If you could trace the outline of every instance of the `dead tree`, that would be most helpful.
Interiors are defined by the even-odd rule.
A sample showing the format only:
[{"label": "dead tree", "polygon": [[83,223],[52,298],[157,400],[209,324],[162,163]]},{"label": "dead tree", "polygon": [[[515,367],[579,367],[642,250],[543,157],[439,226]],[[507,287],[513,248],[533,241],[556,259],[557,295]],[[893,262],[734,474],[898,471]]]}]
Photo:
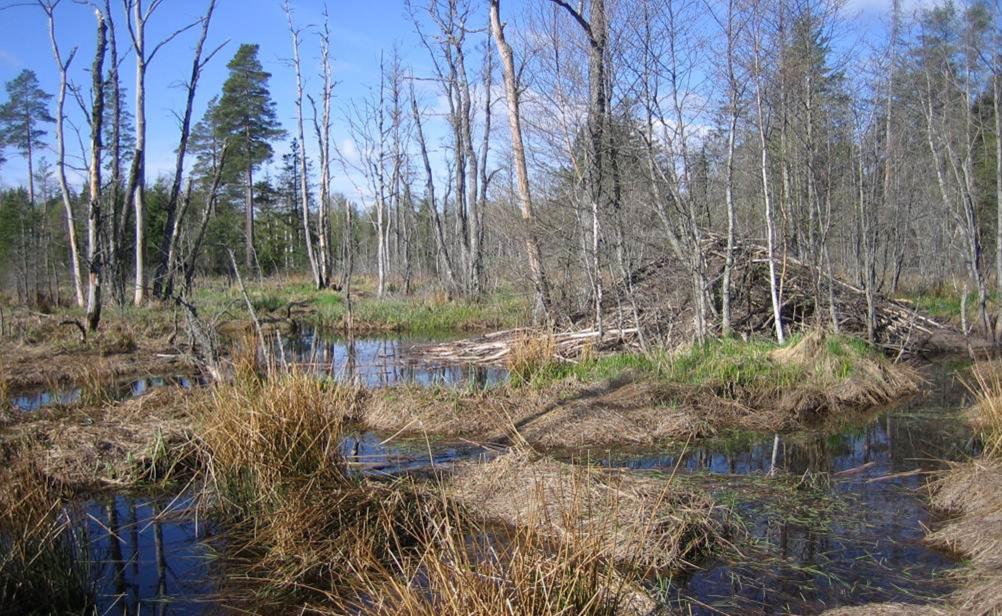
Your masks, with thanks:
[{"label": "dead tree", "polygon": [[451,292],[456,286],[455,272],[450,254],[436,200],[434,177],[423,129],[422,118],[417,103],[412,79],[410,89],[411,109],[415,124],[416,134],[424,168],[426,181],[425,190],[425,198],[432,215],[437,251],[445,270],[447,289]]},{"label": "dead tree", "polygon": [[55,125],[57,146],[57,174],[66,218],[72,277],[77,305],[81,307],[85,306],[79,259],[79,252],[76,235],[76,227],[71,198],[66,176],[65,135],[64,127],[65,119],[65,105],[66,93],[69,86],[68,71],[76,53],[75,47],[64,60],[56,38],[55,29],[55,11],[62,0],[39,0],[39,5],[45,13],[48,21],[48,32],[53,56],[58,67],[60,84],[57,99]]},{"label": "dead tree", "polygon": [[177,150],[174,174],[170,192],[165,208],[166,219],[164,227],[159,260],[154,277],[153,294],[160,299],[172,295],[173,273],[170,266],[174,262],[179,228],[183,223],[183,217],[178,215],[178,206],[183,180],[184,165],[191,126],[192,110],[198,82],[203,69],[223,45],[218,46],[203,59],[202,54],[215,6],[215,0],[209,0],[205,15],[201,19],[201,31],[194,50],[189,79],[186,85],[186,102],[180,125],[181,131]]},{"label": "dead tree", "polygon": [[322,276],[314,243],[313,235],[310,224],[307,171],[303,117],[303,89],[301,72],[300,49],[300,30],[296,29],[293,23],[292,12],[287,0],[282,6],[286,14],[293,47],[293,62],[296,78],[297,92],[296,96],[297,124],[299,152],[302,163],[299,175],[299,195],[301,202],[301,211],[306,249],[315,288],[320,289],[327,284]]},{"label": "dead tree", "polygon": [[91,71],[92,75],[91,138],[91,147],[89,177],[89,210],[87,230],[88,237],[87,254],[88,269],[87,326],[90,331],[96,331],[100,322],[101,314],[101,303],[102,259],[99,235],[101,220],[102,187],[101,182],[102,136],[104,108],[104,85],[103,64],[106,52],[107,36],[107,26],[100,10],[95,10],[97,25],[97,44]]},{"label": "dead tree", "polygon": [[605,6],[605,0],[589,0],[588,17],[564,0],[549,0],[567,11],[584,32],[588,42],[588,103],[587,118],[588,138],[587,189],[592,221],[592,241],[590,249],[595,322],[600,334],[603,330],[602,313],[603,287],[601,277],[601,258],[600,254],[601,232],[599,215],[603,194],[602,170],[603,166],[602,153],[603,128],[606,123],[606,47],[608,31]]},{"label": "dead tree", "polygon": [[490,0],[490,17],[491,29],[502,63],[508,112],[508,118],[514,168],[517,181],[519,208],[524,225],[527,257],[535,294],[534,315],[536,321],[549,320],[550,301],[548,283],[545,272],[535,226],[535,222],[522,131],[519,104],[519,93],[512,49],[506,40],[500,18],[500,0]]},{"label": "dead tree", "polygon": [[133,204],[135,228],[134,272],[135,276],[133,303],[140,306],[144,301],[146,288],[144,255],[145,241],[145,210],[144,205],[145,179],[146,131],[145,98],[145,79],[148,66],[163,47],[172,40],[198,23],[197,21],[182,27],[166,37],[154,46],[147,55],[146,36],[146,25],[157,9],[162,5],[164,0],[152,0],[147,8],[143,9],[143,0],[123,0],[135,61],[135,145],[126,194],[130,196]]}]

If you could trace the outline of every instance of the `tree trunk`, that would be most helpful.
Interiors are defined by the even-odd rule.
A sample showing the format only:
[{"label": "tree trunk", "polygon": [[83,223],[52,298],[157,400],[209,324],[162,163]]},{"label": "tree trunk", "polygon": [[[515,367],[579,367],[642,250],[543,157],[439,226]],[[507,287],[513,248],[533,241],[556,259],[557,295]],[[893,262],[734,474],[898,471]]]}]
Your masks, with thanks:
[{"label": "tree trunk", "polygon": [[178,227],[183,224],[183,217],[178,216],[178,204],[180,196],[186,151],[189,138],[193,104],[198,81],[204,64],[201,59],[202,52],[215,4],[215,0],[209,0],[208,8],[202,19],[202,29],[194,50],[190,76],[186,89],[187,93],[185,109],[181,123],[181,133],[177,150],[174,176],[168,201],[165,207],[166,217],[161,244],[160,257],[154,277],[154,296],[163,298],[165,291],[170,291],[172,275],[171,262],[175,249],[174,243],[179,236]]},{"label": "tree trunk", "polygon": [[[291,9],[287,1],[282,5],[287,15],[289,29],[293,45],[293,62],[296,79],[296,93],[297,131],[301,166],[299,176],[299,194],[301,202],[301,213],[307,254],[315,288],[319,290],[325,286],[325,281],[318,262],[318,256],[315,252],[309,217],[308,186],[303,115],[303,91],[301,71],[299,32],[293,25]],[[320,205],[321,210],[326,206],[322,201]],[[326,191],[322,187],[322,195]]]},{"label": "tree trunk", "polygon": [[96,331],[100,322],[101,314],[101,269],[102,263],[99,241],[99,229],[101,221],[101,173],[102,129],[104,109],[104,86],[103,63],[106,51],[107,29],[103,14],[95,10],[97,22],[97,43],[92,70],[92,80],[93,100],[91,114],[91,148],[89,178],[89,191],[88,244],[87,251],[89,270],[87,304],[87,324],[90,331]]},{"label": "tree trunk", "polygon": [[513,163],[517,182],[519,207],[524,225],[527,257],[535,294],[534,317],[537,322],[548,321],[550,317],[550,304],[549,289],[536,232],[526,158],[522,135],[518,87],[512,50],[505,38],[499,15],[500,7],[500,0],[491,0],[490,5],[491,30],[501,59],[508,110],[509,127],[512,146]]},{"label": "tree trunk", "polygon": [[[81,276],[74,214],[65,169],[64,105],[68,83],[68,70],[76,51],[71,52],[65,63],[62,59],[55,33],[54,5],[42,5],[48,17],[48,28],[51,46],[60,73],[60,82],[57,100],[55,124],[57,146],[57,172],[66,218],[72,277],[77,305],[81,307],[85,306]],[[30,198],[33,198],[33,185],[31,165],[31,152],[28,156],[29,168],[29,180]]]},{"label": "tree trunk", "polygon": [[762,73],[761,60],[762,49],[760,35],[762,16],[757,14],[754,55],[755,103],[756,101],[758,131],[760,142],[760,165],[765,213],[770,294],[777,341],[781,344],[785,343],[785,339],[781,315],[781,301],[779,295],[776,272],[775,255],[775,228],[773,216],[769,176],[768,142],[766,132],[763,86],[762,82],[764,77]]},{"label": "tree trunk", "polygon": [[[246,180],[245,193],[245,227],[244,231],[245,237],[245,266],[249,271],[253,271],[254,265],[254,222],[253,199],[253,166],[249,161],[246,167],[245,182]],[[305,174],[305,159],[303,162],[304,176]],[[306,200],[305,189],[303,199]],[[306,241],[309,242],[308,236]]]}]

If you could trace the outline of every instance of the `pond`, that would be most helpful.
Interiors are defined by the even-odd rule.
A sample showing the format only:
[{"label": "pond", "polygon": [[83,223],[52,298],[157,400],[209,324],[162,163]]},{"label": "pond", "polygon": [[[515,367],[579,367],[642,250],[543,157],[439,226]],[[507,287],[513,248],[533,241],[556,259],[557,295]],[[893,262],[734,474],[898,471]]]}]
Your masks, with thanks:
[{"label": "pond", "polygon": [[[285,363],[322,376],[353,382],[372,388],[404,384],[482,389],[503,383],[508,377],[504,368],[430,362],[413,350],[417,345],[451,339],[443,336],[396,336],[345,338],[336,334],[324,334],[307,327],[301,327],[297,336],[288,336],[275,340],[273,351],[276,357],[284,357]],[[203,377],[173,376],[150,376],[89,387],[71,386],[60,388],[41,388],[12,393],[8,401],[14,409],[24,412],[33,412],[45,407],[77,404],[86,397],[98,398],[102,401],[120,401],[139,396],[153,389],[168,386],[178,386],[186,389],[207,384]]]},{"label": "pond", "polygon": [[[884,601],[918,602],[948,593],[952,587],[943,574],[957,565],[954,557],[925,545],[926,527],[937,522],[927,503],[926,486],[930,473],[943,468],[943,460],[961,459],[978,453],[978,444],[958,413],[971,403],[950,367],[938,366],[931,374],[927,394],[835,429],[779,436],[749,434],[706,442],[697,447],[658,453],[606,453],[602,464],[639,469],[654,469],[666,474],[679,468],[683,480],[695,481],[738,510],[747,531],[759,545],[741,558],[710,563],[682,579],[673,581],[667,593],[669,600],[696,614],[743,613],[816,613],[832,607]],[[775,459],[776,475],[769,477]]]},{"label": "pond", "polygon": [[211,526],[192,514],[190,500],[118,494],[80,503],[72,512],[77,538],[86,542],[90,573],[98,614],[195,614],[209,612],[214,589],[211,554],[207,542],[211,537]]},{"label": "pond", "polygon": [[372,388],[403,384],[415,384],[423,386],[439,386],[484,388],[502,383],[507,377],[507,371],[502,368],[430,362],[414,350],[418,345],[455,339],[455,336],[395,336],[347,338],[335,333],[325,333],[303,325],[297,335],[276,339],[273,350],[277,357],[284,357],[285,362],[322,375],[353,382]]}]

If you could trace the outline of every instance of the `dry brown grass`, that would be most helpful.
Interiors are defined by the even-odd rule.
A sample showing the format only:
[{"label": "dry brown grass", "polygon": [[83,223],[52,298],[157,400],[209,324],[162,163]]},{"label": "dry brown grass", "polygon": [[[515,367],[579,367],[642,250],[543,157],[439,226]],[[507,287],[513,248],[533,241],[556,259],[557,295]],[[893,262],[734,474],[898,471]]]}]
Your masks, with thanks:
[{"label": "dry brown grass", "polygon": [[6,459],[0,471],[0,613],[11,614],[33,611],[52,613],[84,613],[92,606],[93,594],[86,563],[86,554],[81,555],[72,535],[60,488],[37,464],[34,443],[22,442],[18,448],[19,455]]},{"label": "dry brown grass", "polygon": [[509,371],[509,378],[515,385],[531,383],[540,372],[556,360],[556,344],[553,337],[545,334],[526,334],[514,341],[506,358],[506,366]]},{"label": "dry brown grass", "polygon": [[938,616],[951,613],[938,606],[930,605],[920,605],[904,603],[881,603],[839,608],[824,611],[821,616]]},{"label": "dry brown grass", "polygon": [[338,451],[346,422],[356,414],[361,392],[353,387],[319,380],[307,374],[295,373],[263,381],[256,378],[239,379],[233,384],[217,386],[201,397],[193,407],[194,423],[194,443],[205,478],[214,485],[215,491],[236,506],[269,509],[282,502],[284,483],[289,477],[304,482],[315,478],[338,479],[346,474]]},{"label": "dry brown grass", "polygon": [[721,533],[717,506],[706,495],[685,489],[672,482],[637,477],[624,472],[563,463],[541,456],[525,448],[520,448],[487,463],[462,463],[445,484],[449,498],[484,517],[517,527],[532,527],[558,540],[568,537],[581,538],[595,547],[603,558],[659,571],[674,571],[691,565],[717,541]]},{"label": "dry brown grass", "polygon": [[565,381],[543,390],[531,388],[504,388],[472,393],[444,390],[430,390],[416,386],[400,386],[372,392],[360,410],[359,420],[368,427],[379,431],[475,438],[487,440],[505,440],[514,427],[527,442],[540,447],[586,447],[608,445],[651,445],[664,440],[686,440],[693,437],[710,435],[715,431],[705,418],[710,411],[718,413],[735,405],[702,405],[702,398],[692,396],[693,408],[686,408],[676,403],[686,391],[683,387],[675,391],[653,382],[607,382],[588,384]]},{"label": "dry brown grass", "polygon": [[973,614],[1002,614],[1002,462],[983,459],[955,465],[933,485],[933,505],[956,515],[947,524],[931,533],[927,539],[934,544],[964,555],[969,559],[969,566],[957,575],[961,586],[950,598],[949,604],[954,613]]},{"label": "dry brown grass", "polygon": [[602,548],[593,537],[566,537],[558,542],[535,527],[487,527],[454,509],[446,516],[425,527],[409,557],[394,562],[389,574],[379,578],[365,578],[365,600],[358,607],[362,614],[421,616],[600,616],[649,614],[657,605],[640,583],[637,570],[622,570],[602,556]]},{"label": "dry brown grass", "polygon": [[[654,516],[662,537],[648,545],[631,533],[649,533],[639,520],[613,516],[615,526],[599,533],[587,500],[566,503],[566,533],[520,518],[505,526],[466,503],[452,487],[403,479],[386,483],[352,475],[338,449],[346,421],[357,412],[360,391],[295,374],[275,379],[219,386],[195,406],[195,446],[209,491],[227,518],[228,556],[234,569],[251,589],[255,606],[309,606],[310,610],[333,613],[414,614],[492,614],[531,615],[631,613],[625,608],[653,605],[638,583],[640,573],[653,564],[637,558],[634,563],[614,542],[627,546],[660,546],[659,558],[677,560],[689,547],[667,547],[667,532],[678,532],[665,515]],[[623,498],[622,482],[603,483],[604,496]],[[509,458],[510,473],[519,473],[515,458]],[[562,477],[551,477],[551,485],[561,484]]]},{"label": "dry brown grass", "polygon": [[168,473],[170,465],[176,462],[187,440],[189,421],[186,415],[185,401],[193,394],[179,388],[160,388],[141,397],[112,405],[85,406],[45,409],[32,414],[30,420],[18,422],[10,426],[5,436],[8,452],[16,447],[9,444],[28,440],[39,444],[35,454],[40,469],[48,476],[75,493],[111,487],[127,487],[140,483],[161,478]]},{"label": "dry brown grass", "polygon": [[975,394],[976,402],[972,414],[972,423],[980,432],[984,449],[982,454],[984,458],[997,459],[1002,457],[1002,361],[995,361],[979,362],[972,371],[973,375],[973,383],[970,388]]}]

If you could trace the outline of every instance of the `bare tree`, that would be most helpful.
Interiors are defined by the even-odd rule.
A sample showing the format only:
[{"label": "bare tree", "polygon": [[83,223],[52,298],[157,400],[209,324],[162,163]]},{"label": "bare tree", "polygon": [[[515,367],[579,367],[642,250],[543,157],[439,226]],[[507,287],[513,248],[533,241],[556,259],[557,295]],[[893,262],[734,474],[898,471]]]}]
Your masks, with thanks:
[{"label": "bare tree", "polygon": [[107,27],[102,13],[95,8],[97,27],[97,41],[94,60],[92,66],[92,99],[90,127],[91,131],[91,147],[89,177],[89,210],[87,230],[88,234],[87,256],[88,266],[87,323],[89,331],[96,331],[100,322],[101,314],[101,299],[102,259],[99,235],[101,220],[102,187],[101,181],[102,134],[104,110],[104,83],[103,64],[106,53],[107,37]]},{"label": "bare tree", "polygon": [[[315,288],[320,289],[326,285],[321,273],[315,248],[310,222],[309,207],[308,184],[303,117],[303,89],[301,72],[300,49],[300,30],[296,29],[293,23],[292,12],[287,0],[283,4],[283,9],[286,14],[294,52],[293,61],[296,78],[297,90],[296,101],[298,141],[301,164],[299,194],[301,201],[301,212],[307,253]],[[321,203],[321,209],[325,204]]]},{"label": "bare tree", "polygon": [[69,85],[68,71],[76,53],[75,47],[64,60],[57,41],[55,27],[55,11],[62,0],[39,0],[39,5],[47,16],[49,38],[54,58],[58,67],[60,83],[57,98],[56,108],[57,174],[65,212],[70,256],[70,264],[77,305],[81,307],[85,306],[79,259],[79,252],[76,235],[76,227],[71,198],[66,176],[66,150],[64,124],[65,120],[65,105],[66,93]]},{"label": "bare tree", "polygon": [[536,231],[524,144],[522,136],[521,119],[519,107],[519,93],[512,49],[506,40],[500,17],[500,0],[490,0],[490,17],[491,29],[502,63],[508,112],[508,117],[514,169],[517,180],[519,208],[525,228],[526,250],[535,293],[534,314],[536,321],[549,320],[549,290]]},{"label": "bare tree", "polygon": [[766,232],[770,295],[773,313],[773,318],[777,341],[781,344],[785,341],[784,329],[781,317],[781,302],[776,270],[775,247],[775,227],[770,180],[769,133],[765,99],[764,32],[765,17],[761,0],[756,0],[753,6],[752,31],[752,74],[755,90],[755,102],[757,117],[757,128],[760,148],[760,165]]},{"label": "bare tree", "polygon": [[203,59],[202,54],[205,41],[208,35],[209,27],[215,7],[215,0],[209,0],[206,12],[201,19],[202,28],[194,49],[190,74],[186,87],[186,104],[181,118],[179,143],[177,148],[174,175],[168,200],[165,206],[166,219],[163,232],[160,257],[154,279],[153,293],[156,297],[165,298],[172,294],[173,276],[171,265],[175,260],[176,244],[180,227],[183,223],[183,216],[178,216],[178,206],[183,180],[184,165],[190,133],[193,104],[199,79],[204,68],[224,45],[218,46]]},{"label": "bare tree", "polygon": [[601,239],[600,218],[600,207],[603,197],[603,176],[602,151],[603,129],[606,123],[606,54],[607,28],[605,0],[589,0],[588,18],[564,0],[549,0],[567,11],[584,32],[588,41],[588,101],[587,122],[589,139],[588,144],[587,184],[592,220],[591,266],[593,271],[592,279],[595,323],[600,335],[603,331],[602,310],[603,292],[600,250]]},{"label": "bare tree", "polygon": [[160,41],[147,54],[146,37],[146,27],[149,20],[165,0],[152,0],[147,8],[143,9],[143,0],[123,0],[135,61],[135,144],[131,169],[126,194],[131,196],[135,218],[134,305],[141,305],[144,301],[146,288],[144,255],[145,245],[145,211],[144,207],[145,187],[146,127],[145,80],[148,66],[163,47],[173,39],[199,22],[197,21],[182,27]]}]

